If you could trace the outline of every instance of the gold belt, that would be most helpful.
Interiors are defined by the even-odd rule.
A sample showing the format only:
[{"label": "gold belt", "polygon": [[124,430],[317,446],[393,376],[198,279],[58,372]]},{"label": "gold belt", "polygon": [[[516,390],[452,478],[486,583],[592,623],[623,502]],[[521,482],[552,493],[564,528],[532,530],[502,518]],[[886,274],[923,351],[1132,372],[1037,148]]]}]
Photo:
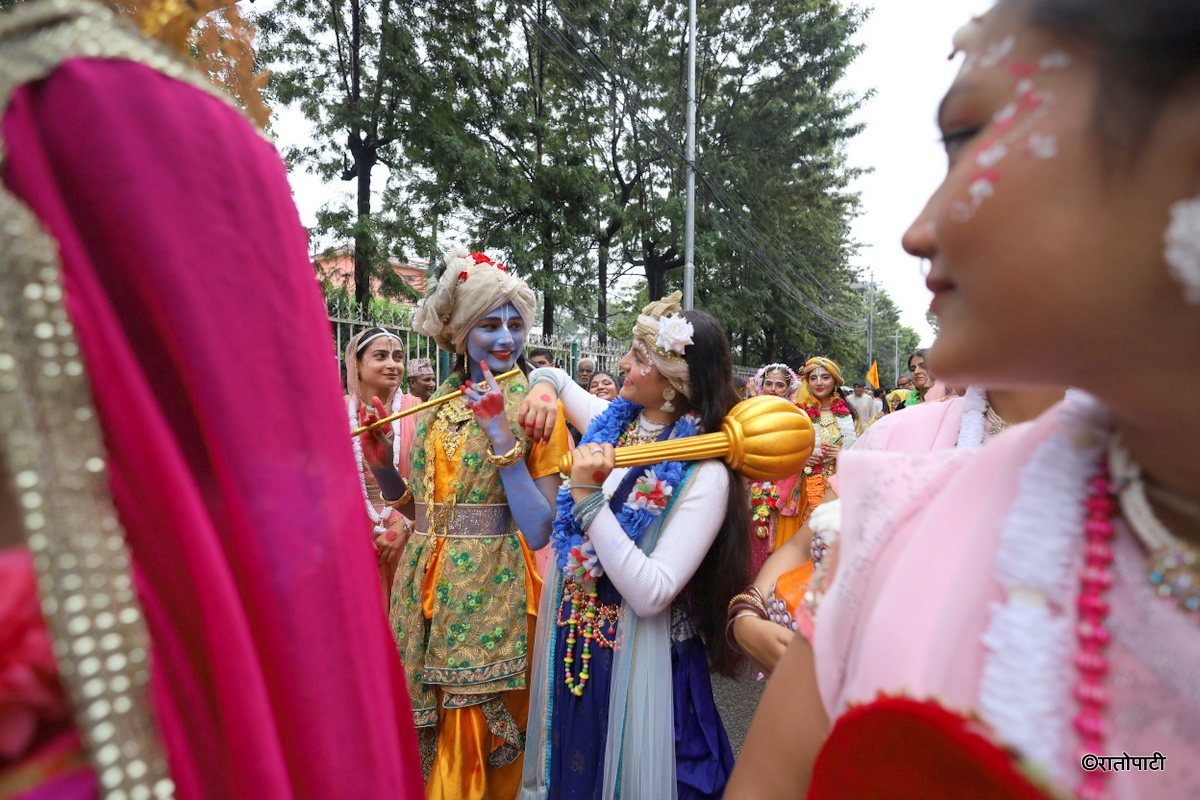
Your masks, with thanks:
[{"label": "gold belt", "polygon": [[[511,513],[507,504],[482,504],[480,505],[455,505],[449,512],[449,520],[444,531],[438,531],[436,535],[441,535],[458,538],[483,538],[500,536],[508,533],[511,521]],[[416,518],[416,535],[429,535],[429,506],[418,502],[415,506]],[[434,504],[433,508],[436,516],[440,517],[444,504]]]}]

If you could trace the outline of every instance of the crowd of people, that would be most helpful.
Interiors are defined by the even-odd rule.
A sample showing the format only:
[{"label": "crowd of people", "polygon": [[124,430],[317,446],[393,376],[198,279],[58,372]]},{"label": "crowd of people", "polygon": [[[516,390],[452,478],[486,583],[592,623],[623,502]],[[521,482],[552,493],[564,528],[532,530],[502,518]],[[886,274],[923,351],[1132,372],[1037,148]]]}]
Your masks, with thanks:
[{"label": "crowd of people", "polygon": [[[0,734],[0,795],[25,798],[633,798],[1184,798],[1200,796],[1200,463],[1194,457],[1200,372],[1200,8],[1180,0],[1003,0],[955,36],[963,67],[939,109],[948,173],[902,241],[909,253],[925,260],[941,333],[889,390],[852,384],[831,358],[765,365],[739,389],[721,320],[669,293],[642,308],[614,376],[585,358],[570,376],[548,351],[524,348],[537,305],[534,290],[492,256],[459,248],[446,255],[413,322],[455,361],[442,381],[384,328],[362,330],[342,352],[344,394],[328,355],[328,328],[282,162],[234,103],[93,1],[53,0],[0,18],[3,180],[0,198]],[[690,456],[703,434],[722,431],[739,401],[766,395],[811,433],[811,452],[774,480],[745,477],[719,458]],[[714,698],[712,672],[734,675],[748,657],[767,678],[745,745],[735,755]],[[627,447],[653,444],[655,464],[629,464]]]}]

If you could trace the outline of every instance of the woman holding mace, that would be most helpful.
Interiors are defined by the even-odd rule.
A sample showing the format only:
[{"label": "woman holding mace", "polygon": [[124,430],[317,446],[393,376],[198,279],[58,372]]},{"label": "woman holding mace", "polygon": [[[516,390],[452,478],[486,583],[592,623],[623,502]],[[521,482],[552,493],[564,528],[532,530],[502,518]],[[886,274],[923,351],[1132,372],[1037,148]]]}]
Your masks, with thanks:
[{"label": "woman holding mace", "polygon": [[[528,702],[526,687],[527,647],[540,590],[530,551],[544,546],[551,534],[559,459],[568,449],[561,421],[542,442],[533,443],[514,421],[529,388],[522,375],[500,386],[494,376],[522,364],[528,319],[533,317],[535,296],[528,286],[485,255],[458,250],[446,258],[446,271],[415,314],[416,325],[459,359],[454,370],[432,398],[464,392],[420,416],[412,451],[412,481],[406,486],[392,464],[387,426],[363,434],[363,451],[387,499],[417,522],[404,547],[392,592],[390,618],[404,662],[430,798],[512,798],[519,784]],[[381,402],[361,419],[368,424],[384,414]]]},{"label": "woman holding mace", "polygon": [[717,460],[663,462],[648,468],[614,468],[614,447],[677,439],[717,430],[737,400],[725,334],[711,314],[680,309],[678,292],[648,305],[638,318],[631,347],[620,363],[626,376],[617,399],[610,403],[588,394],[559,369],[536,369],[522,418],[533,436],[544,436],[554,420],[558,396],[568,418],[586,432],[572,456],[570,479],[560,491],[552,541],[554,549],[535,650],[529,736],[521,798],[721,797],[734,757],[713,699],[707,661],[726,671],[737,663],[724,637],[724,603],[748,579],[747,510],[742,482]]}]

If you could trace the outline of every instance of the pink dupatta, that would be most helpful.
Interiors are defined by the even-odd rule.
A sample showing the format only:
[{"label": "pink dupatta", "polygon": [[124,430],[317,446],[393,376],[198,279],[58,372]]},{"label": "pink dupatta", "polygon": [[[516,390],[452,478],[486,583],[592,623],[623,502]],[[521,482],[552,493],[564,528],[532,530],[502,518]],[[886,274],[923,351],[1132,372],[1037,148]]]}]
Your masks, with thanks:
[{"label": "pink dupatta", "polygon": [[18,89],[3,119],[6,187],[31,208],[60,247],[67,308],[81,348],[109,454],[110,489],[134,560],[136,587],[153,641],[151,677],[155,710],[180,798],[417,798],[423,794],[402,668],[385,619],[340,394],[328,327],[283,166],[272,147],[229,105],[132,62],[73,60],[62,65],[49,79]]}]

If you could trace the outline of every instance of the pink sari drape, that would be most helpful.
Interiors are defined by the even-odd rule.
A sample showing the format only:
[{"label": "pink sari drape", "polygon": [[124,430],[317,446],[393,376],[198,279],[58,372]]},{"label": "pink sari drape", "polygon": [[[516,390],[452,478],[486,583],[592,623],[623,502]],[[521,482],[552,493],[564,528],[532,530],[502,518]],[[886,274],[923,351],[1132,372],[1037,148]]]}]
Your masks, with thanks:
[{"label": "pink sari drape", "polygon": [[402,668],[386,624],[324,311],[283,166],[272,148],[231,107],[188,86],[132,63],[75,60],[15,95],[2,121],[7,157],[4,184],[30,207],[60,246],[68,311],[80,343],[110,457],[111,492],[134,558],[137,589],[153,641],[151,681],[156,712],[180,798],[417,798],[422,788]]}]

